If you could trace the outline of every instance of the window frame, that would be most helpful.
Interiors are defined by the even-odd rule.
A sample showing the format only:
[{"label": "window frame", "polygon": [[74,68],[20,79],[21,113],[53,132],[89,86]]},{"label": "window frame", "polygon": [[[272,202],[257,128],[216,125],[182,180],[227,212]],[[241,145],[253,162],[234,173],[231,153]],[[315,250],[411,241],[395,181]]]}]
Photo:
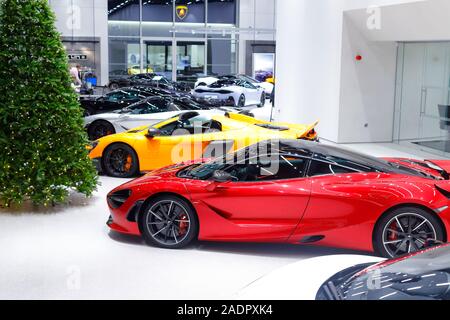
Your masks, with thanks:
[{"label": "window frame", "polygon": [[[294,157],[296,158],[305,160],[305,165],[304,170],[301,176],[287,179],[278,179],[259,181],[231,181],[231,183],[238,184],[238,183],[247,184],[251,183],[254,184],[260,183],[263,184],[272,183],[282,181],[287,181],[302,180],[310,178],[307,175],[309,168],[311,158],[299,156],[300,155],[295,155],[283,153],[279,153],[276,155],[279,155],[283,157]],[[252,159],[259,159],[262,155],[257,155],[259,156],[255,156],[248,158],[245,159],[246,162],[251,160]],[[231,168],[237,165],[240,163],[236,163],[225,169],[222,170],[226,171],[231,170]],[[265,156],[269,156],[267,154],[263,156]]]}]

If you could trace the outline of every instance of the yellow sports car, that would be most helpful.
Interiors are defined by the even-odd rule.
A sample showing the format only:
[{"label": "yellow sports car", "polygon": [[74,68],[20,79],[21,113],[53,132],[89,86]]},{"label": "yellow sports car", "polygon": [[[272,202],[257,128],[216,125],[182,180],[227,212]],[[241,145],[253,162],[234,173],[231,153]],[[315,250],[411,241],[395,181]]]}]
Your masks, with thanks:
[{"label": "yellow sports car", "polygon": [[211,158],[235,151],[265,140],[276,139],[298,139],[317,140],[317,134],[315,130],[318,122],[311,125],[299,125],[261,121],[244,115],[231,113],[220,115],[200,111],[198,112],[187,112],[154,125],[141,127],[119,134],[104,137],[94,142],[90,148],[90,157],[96,165],[98,171],[112,177],[125,178],[133,177],[139,173],[151,171],[175,164],[203,158]]},{"label": "yellow sports car", "polygon": [[[142,73],[141,69],[139,65],[134,65],[136,66],[129,67],[128,70],[128,74],[131,75],[137,75]],[[144,68],[144,73],[154,73],[154,71],[151,67],[147,66],[146,71]]]}]

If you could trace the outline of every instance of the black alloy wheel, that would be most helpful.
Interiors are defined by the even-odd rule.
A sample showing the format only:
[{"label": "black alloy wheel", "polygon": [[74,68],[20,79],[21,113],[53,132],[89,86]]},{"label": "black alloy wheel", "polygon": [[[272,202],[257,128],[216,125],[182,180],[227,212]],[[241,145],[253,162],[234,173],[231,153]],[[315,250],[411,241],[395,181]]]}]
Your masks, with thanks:
[{"label": "black alloy wheel", "polygon": [[115,130],[114,126],[110,123],[106,121],[94,121],[88,128],[88,136],[91,141],[94,141],[106,136],[111,135],[116,133]]},{"label": "black alloy wheel", "polygon": [[175,196],[165,196],[154,200],[147,206],[140,221],[140,228],[144,238],[149,245],[155,246],[168,249],[180,249],[187,246],[197,237],[198,231],[198,219],[196,214],[188,202]]},{"label": "black alloy wheel", "polygon": [[264,107],[266,102],[266,96],[264,91],[261,96],[260,104],[257,106],[260,108]]},{"label": "black alloy wheel", "polygon": [[239,99],[237,107],[242,108],[244,108],[246,105],[246,99],[244,94],[242,94]]},{"label": "black alloy wheel", "polygon": [[374,246],[377,253],[382,256],[388,258],[395,258],[420,251],[433,246],[444,241],[444,231],[437,217],[423,209],[412,207],[407,208],[400,208],[393,211],[381,219],[377,226],[374,236]]},{"label": "black alloy wheel", "polygon": [[107,148],[104,153],[102,162],[105,173],[109,176],[117,178],[128,178],[135,177],[139,172],[139,163],[137,155],[135,151],[129,146],[125,144],[115,144]]}]

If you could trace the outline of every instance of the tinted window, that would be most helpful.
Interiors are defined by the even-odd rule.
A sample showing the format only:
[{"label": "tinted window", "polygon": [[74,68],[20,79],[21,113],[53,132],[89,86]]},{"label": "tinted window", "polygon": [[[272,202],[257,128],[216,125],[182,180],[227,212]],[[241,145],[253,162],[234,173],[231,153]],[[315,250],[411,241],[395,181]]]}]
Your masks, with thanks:
[{"label": "tinted window", "polygon": [[308,176],[312,177],[317,176],[331,175],[338,174],[352,173],[359,172],[354,170],[353,170],[342,167],[328,163],[317,161],[312,161],[310,167],[308,174]]},{"label": "tinted window", "polygon": [[304,176],[305,169],[307,160],[301,158],[287,157],[280,155],[275,159],[270,161],[270,163],[264,163],[264,161],[260,161],[256,164],[242,165],[236,165],[229,171],[232,175],[237,177],[240,182],[250,182],[280,180],[284,180],[300,178]]},{"label": "tinted window", "polygon": [[129,108],[131,112],[129,113],[134,114],[149,114],[168,111],[168,102],[162,99],[151,99],[146,101],[145,101],[133,106]]},{"label": "tinted window", "polygon": [[358,172],[372,172],[377,171],[376,168],[372,167],[369,163],[367,164],[361,161],[361,162],[353,160],[351,157],[347,158],[340,157],[331,155],[326,155],[326,156],[319,154],[315,154],[314,157],[315,159],[319,159],[329,163],[339,165]]},{"label": "tinted window", "polygon": [[301,158],[278,155],[273,155],[269,157],[252,158],[244,160],[240,160],[239,163],[230,163],[234,160],[230,157],[231,162],[223,161],[225,159],[218,159],[217,161],[206,164],[193,169],[190,173],[191,176],[198,179],[206,180],[210,178],[216,170],[222,170],[231,174],[234,178],[235,182],[258,182],[278,180],[283,180],[300,178],[304,176],[307,160]]}]

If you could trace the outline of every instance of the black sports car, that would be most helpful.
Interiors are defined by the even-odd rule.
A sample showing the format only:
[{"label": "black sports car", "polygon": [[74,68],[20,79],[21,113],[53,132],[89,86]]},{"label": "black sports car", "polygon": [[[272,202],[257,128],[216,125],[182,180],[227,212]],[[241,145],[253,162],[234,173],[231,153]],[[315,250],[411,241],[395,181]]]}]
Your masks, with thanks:
[{"label": "black sports car", "polygon": [[133,86],[143,86],[162,89],[167,90],[173,93],[185,93],[190,91],[191,89],[187,84],[174,82],[162,76],[152,73],[147,73],[143,74],[140,74],[120,77],[111,79],[109,85],[110,90],[115,90],[119,88]]},{"label": "black sports car", "polygon": [[80,103],[84,111],[84,117],[96,114],[109,112],[122,109],[132,104],[152,96],[158,96],[171,94],[171,92],[163,89],[144,87],[130,87],[116,90],[102,96],[93,96],[80,98]]}]

